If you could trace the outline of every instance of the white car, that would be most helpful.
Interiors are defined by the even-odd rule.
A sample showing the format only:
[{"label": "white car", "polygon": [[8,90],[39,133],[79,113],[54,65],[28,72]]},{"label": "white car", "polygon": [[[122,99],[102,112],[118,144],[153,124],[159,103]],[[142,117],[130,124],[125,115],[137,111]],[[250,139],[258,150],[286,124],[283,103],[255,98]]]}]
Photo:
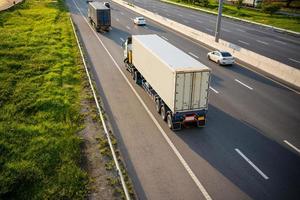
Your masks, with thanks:
[{"label": "white car", "polygon": [[213,61],[221,65],[232,65],[235,61],[234,57],[228,52],[224,51],[212,51],[207,54],[208,59]]},{"label": "white car", "polygon": [[144,17],[136,17],[134,20],[134,24],[139,25],[146,25],[146,19],[145,21]]}]

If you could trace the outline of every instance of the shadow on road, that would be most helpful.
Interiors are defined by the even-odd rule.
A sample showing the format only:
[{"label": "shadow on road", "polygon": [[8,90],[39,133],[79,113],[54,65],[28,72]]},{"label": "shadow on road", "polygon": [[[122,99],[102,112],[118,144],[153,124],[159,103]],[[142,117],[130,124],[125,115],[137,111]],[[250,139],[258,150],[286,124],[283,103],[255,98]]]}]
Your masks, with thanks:
[{"label": "shadow on road", "polygon": [[[300,182],[300,174],[299,170],[300,164],[300,160],[299,156],[293,153],[274,141],[266,137],[256,128],[238,119],[234,118],[213,105],[210,105],[207,126],[201,129],[194,128],[186,129],[175,133],[182,141],[186,143],[191,150],[198,154],[198,156],[204,159],[219,172],[253,199],[297,199],[299,194]],[[236,147],[240,150],[254,163],[264,172],[270,177],[267,181],[255,171],[235,150]]]}]

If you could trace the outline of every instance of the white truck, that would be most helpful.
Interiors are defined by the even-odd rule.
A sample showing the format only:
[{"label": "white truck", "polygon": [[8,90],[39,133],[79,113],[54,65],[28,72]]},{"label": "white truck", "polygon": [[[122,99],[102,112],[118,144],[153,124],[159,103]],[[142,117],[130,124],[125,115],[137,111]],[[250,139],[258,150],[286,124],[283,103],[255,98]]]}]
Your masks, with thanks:
[{"label": "white truck", "polygon": [[88,7],[88,18],[90,23],[98,32],[102,30],[109,31],[109,29],[111,25],[111,15],[110,8],[109,8],[102,3],[100,2],[89,2]]},{"label": "white truck", "polygon": [[161,115],[162,119],[167,121],[169,128],[173,130],[180,130],[184,126],[189,126],[193,124],[199,127],[205,126],[208,106],[208,96],[210,76],[211,69],[204,65],[190,56],[156,35],[132,35],[123,43],[124,53],[124,60],[126,68],[131,74],[136,83],[142,86],[155,102],[157,112]]}]

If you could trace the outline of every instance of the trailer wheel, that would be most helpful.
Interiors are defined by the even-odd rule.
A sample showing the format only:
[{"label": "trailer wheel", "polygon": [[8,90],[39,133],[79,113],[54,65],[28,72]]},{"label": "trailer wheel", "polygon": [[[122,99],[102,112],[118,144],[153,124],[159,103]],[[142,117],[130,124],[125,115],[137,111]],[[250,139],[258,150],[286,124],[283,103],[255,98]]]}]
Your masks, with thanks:
[{"label": "trailer wheel", "polygon": [[167,118],[167,122],[168,126],[172,131],[173,129],[173,123],[171,113],[168,113]]},{"label": "trailer wheel", "polygon": [[167,116],[165,115],[167,115],[166,110],[166,109],[165,105],[162,105],[161,108],[161,116],[164,121],[166,121]]},{"label": "trailer wheel", "polygon": [[134,72],[135,79],[135,83],[138,84],[139,84],[139,72],[137,71]]},{"label": "trailer wheel", "polygon": [[159,99],[158,98],[155,100],[156,110],[159,114],[161,110],[161,105]]}]

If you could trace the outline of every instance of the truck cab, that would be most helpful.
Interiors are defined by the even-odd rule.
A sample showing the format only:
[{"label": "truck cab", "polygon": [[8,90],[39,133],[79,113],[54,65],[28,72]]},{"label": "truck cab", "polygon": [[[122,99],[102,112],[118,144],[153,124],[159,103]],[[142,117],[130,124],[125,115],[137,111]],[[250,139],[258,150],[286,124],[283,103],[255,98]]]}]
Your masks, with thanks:
[{"label": "truck cab", "polygon": [[124,60],[124,61],[127,60],[129,61],[129,57],[131,57],[132,53],[132,37],[128,37],[125,42],[124,42],[122,46],[123,46]]}]

